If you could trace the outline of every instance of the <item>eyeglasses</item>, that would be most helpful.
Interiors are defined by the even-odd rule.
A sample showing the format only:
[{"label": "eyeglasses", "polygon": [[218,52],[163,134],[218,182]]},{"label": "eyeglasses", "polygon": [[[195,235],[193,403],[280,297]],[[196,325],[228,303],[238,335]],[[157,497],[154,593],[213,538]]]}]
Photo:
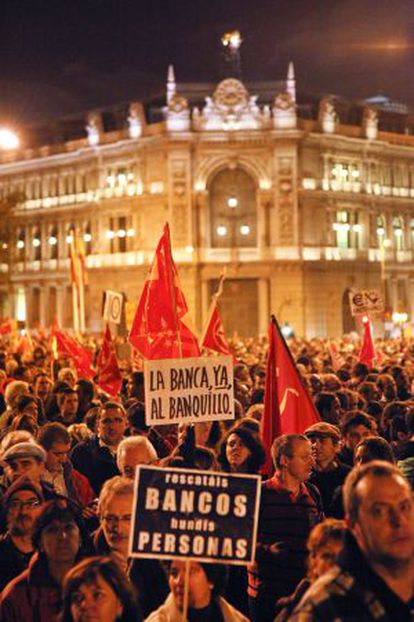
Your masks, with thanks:
[{"label": "eyeglasses", "polygon": [[22,501],[18,499],[14,499],[16,500],[11,500],[9,504],[9,509],[18,510],[24,509],[22,508],[32,509],[36,508],[40,506],[40,501],[37,499],[30,499],[26,501]]},{"label": "eyeglasses", "polygon": [[132,518],[131,514],[127,514],[127,515],[120,516],[110,515],[103,515],[102,520],[107,524],[109,528],[112,528],[116,526],[121,522],[130,523]]}]

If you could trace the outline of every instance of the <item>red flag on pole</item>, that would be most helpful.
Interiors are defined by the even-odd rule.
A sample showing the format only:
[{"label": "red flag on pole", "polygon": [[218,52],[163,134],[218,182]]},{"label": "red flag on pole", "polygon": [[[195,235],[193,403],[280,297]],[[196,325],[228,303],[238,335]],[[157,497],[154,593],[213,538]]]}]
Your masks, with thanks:
[{"label": "red flag on pole", "polygon": [[364,337],[362,346],[359,357],[359,361],[367,365],[371,368],[373,364],[373,360],[376,359],[376,354],[373,340],[372,335],[372,325],[370,320],[371,319],[367,318],[363,320],[364,324]]},{"label": "red flag on pole", "polygon": [[132,346],[138,350],[145,359],[160,359],[199,356],[200,352],[198,342],[189,325],[188,308],[179,282],[178,273],[172,257],[168,223],[166,224],[161,238],[158,244],[153,262],[151,267],[140,298],[129,336],[129,340]]},{"label": "red flag on pole", "polygon": [[224,278],[224,274],[222,274],[220,280],[218,290],[213,296],[211,304],[208,313],[207,320],[201,341],[201,346],[225,355],[231,354],[230,348],[225,336],[222,321],[219,313],[217,301],[222,292]]},{"label": "red flag on pole", "polygon": [[268,330],[269,346],[267,361],[267,365],[263,419],[262,424],[262,438],[268,458],[264,469],[269,475],[272,471],[272,463],[270,455],[270,449],[274,439],[281,434],[302,433],[311,425],[321,420],[312,400],[304,385],[275,318],[273,316]]},{"label": "red flag on pole", "polygon": [[82,377],[91,379],[95,376],[95,372],[92,368],[92,354],[84,348],[73,338],[59,329],[55,324],[52,329],[52,343],[55,345],[58,352],[71,358],[79,375]]},{"label": "red flag on pole", "polygon": [[221,318],[219,312],[216,300],[213,300],[209,312],[205,330],[201,342],[201,347],[210,349],[222,354],[231,354],[231,351],[225,336]]},{"label": "red flag on pole", "polygon": [[122,385],[122,376],[118,365],[115,348],[112,338],[109,326],[107,324],[101,349],[99,353],[96,365],[97,367],[98,378],[96,382],[100,388],[114,398],[118,395]]}]

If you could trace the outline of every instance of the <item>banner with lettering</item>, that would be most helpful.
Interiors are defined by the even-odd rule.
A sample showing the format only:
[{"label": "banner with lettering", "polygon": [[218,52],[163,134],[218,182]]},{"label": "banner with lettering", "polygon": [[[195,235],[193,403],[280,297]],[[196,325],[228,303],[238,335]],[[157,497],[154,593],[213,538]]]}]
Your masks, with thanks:
[{"label": "banner with lettering", "polygon": [[240,565],[247,565],[254,561],[256,545],[260,494],[260,477],[255,475],[240,475],[196,470],[139,466],[136,475],[132,525],[130,541],[130,556],[161,559],[175,558]]},{"label": "banner with lettering", "polygon": [[232,356],[218,356],[214,357],[199,357],[179,359],[147,360],[144,364],[146,424],[150,426],[220,420],[229,420],[234,419],[233,366]]}]

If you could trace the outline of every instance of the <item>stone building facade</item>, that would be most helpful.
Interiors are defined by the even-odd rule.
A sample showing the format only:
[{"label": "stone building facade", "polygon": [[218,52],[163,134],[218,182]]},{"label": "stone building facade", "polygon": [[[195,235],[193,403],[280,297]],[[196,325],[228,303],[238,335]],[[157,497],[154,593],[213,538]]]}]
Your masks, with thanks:
[{"label": "stone building facade", "polygon": [[102,292],[108,288],[126,293],[128,315],[134,309],[165,220],[170,222],[174,256],[196,329],[200,332],[222,268],[227,269],[221,311],[226,332],[253,335],[266,330],[270,314],[275,313],[280,322],[288,321],[298,335],[336,336],[354,328],[348,305],[348,289],[370,287],[383,290],[388,310],[405,311],[414,318],[414,145],[409,116],[402,109],[385,113],[382,101],[349,107],[336,98],[298,99],[292,64],[286,80],[274,85],[258,85],[256,91],[234,78],[225,79],[206,93],[192,85],[176,85],[173,68],[169,69],[165,105],[135,103],[110,119],[105,111],[91,113],[78,130],[63,124],[56,136],[29,138],[19,151],[0,154],[0,312],[3,317],[14,317],[32,327],[50,325],[55,314],[63,327],[73,326],[69,273],[69,242],[74,227],[83,236],[89,278],[86,295],[86,323],[88,331],[101,331]]}]

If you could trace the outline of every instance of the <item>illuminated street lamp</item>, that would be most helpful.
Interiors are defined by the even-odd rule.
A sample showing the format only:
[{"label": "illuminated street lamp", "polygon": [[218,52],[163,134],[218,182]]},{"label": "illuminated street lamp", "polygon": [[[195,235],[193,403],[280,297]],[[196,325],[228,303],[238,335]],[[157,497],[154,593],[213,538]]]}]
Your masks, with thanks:
[{"label": "illuminated street lamp", "polygon": [[10,130],[6,128],[0,128],[0,150],[13,150],[18,148],[20,143],[18,136]]},{"label": "illuminated street lamp", "polygon": [[240,33],[237,29],[233,31],[229,31],[223,34],[221,38],[221,43],[225,50],[224,56],[229,63],[233,65],[233,69],[237,77],[241,80],[241,70],[240,51],[240,47],[243,41]]},{"label": "illuminated street lamp", "polygon": [[236,31],[231,31],[224,33],[221,39],[222,44],[225,48],[229,48],[231,51],[236,52],[238,51],[242,43],[242,39],[239,30],[234,30]]}]

